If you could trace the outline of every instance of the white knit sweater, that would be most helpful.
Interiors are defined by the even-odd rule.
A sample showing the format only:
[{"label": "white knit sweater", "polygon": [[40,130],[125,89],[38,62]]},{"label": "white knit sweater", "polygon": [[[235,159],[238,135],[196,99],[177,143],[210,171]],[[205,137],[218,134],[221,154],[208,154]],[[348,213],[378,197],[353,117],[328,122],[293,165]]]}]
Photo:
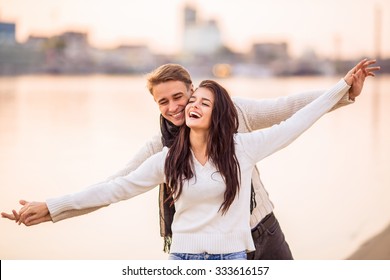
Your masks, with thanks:
[{"label": "white knit sweater", "polygon": [[[239,132],[248,132],[269,127],[279,123],[287,119],[304,106],[308,104],[321,95],[325,91],[313,91],[291,95],[275,99],[260,99],[232,98],[237,109],[239,118]],[[264,186],[261,180],[259,171],[256,167],[253,171],[252,180],[256,196],[256,207],[251,215],[250,222],[252,228],[268,214],[273,211],[274,207]],[[157,134],[138,151],[127,164],[125,168],[108,178],[108,180],[117,177],[129,174],[141,165],[147,159],[156,153],[162,150],[161,134]],[[110,204],[101,204],[94,207],[72,208],[67,208],[67,210],[50,212],[53,222],[57,222],[69,218],[89,213]],[[348,94],[345,94],[332,110],[352,103],[349,99]],[[49,199],[48,204],[49,209],[52,208]]]},{"label": "white knit sweater", "polygon": [[[248,133],[240,133],[235,135],[236,153],[241,169],[241,187],[238,195],[226,214],[222,215],[218,210],[222,203],[224,196],[225,186],[223,180],[211,162],[207,162],[203,167],[193,156],[195,178],[185,181],[182,194],[175,204],[176,211],[172,227],[172,239],[171,252],[190,253],[200,253],[205,252],[218,254],[235,252],[244,250],[251,251],[255,249],[251,235],[249,207],[251,178],[252,172],[257,162],[286,146],[293,141],[323,115],[333,107],[348,90],[350,86],[342,79],[331,89],[307,106],[300,110],[287,120],[269,128]],[[50,212],[52,216],[65,211],[75,209],[82,209],[109,204],[128,199],[152,189],[160,183],[164,182],[164,163],[168,148],[164,148],[161,152],[157,153],[141,164],[139,168],[124,177],[117,177],[107,182],[97,184],[77,193],[47,200]]]}]

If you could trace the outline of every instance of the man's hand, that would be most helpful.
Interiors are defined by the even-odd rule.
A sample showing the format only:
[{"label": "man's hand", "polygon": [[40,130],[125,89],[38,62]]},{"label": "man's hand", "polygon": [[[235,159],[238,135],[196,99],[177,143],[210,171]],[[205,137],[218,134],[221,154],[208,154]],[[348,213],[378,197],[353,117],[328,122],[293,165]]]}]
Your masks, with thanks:
[{"label": "man's hand", "polygon": [[366,77],[371,76],[375,76],[375,71],[381,70],[379,66],[371,67],[370,66],[376,63],[376,60],[373,60],[363,59],[354,67],[348,72],[344,78],[345,80],[351,87],[349,91],[349,99],[353,101],[354,101],[357,96],[359,96],[362,90],[364,83]]}]

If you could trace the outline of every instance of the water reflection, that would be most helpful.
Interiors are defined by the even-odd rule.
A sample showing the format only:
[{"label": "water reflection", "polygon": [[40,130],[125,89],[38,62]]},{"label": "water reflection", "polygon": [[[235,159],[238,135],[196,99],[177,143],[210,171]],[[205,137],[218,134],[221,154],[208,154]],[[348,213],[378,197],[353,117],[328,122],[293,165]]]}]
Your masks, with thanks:
[{"label": "water reflection", "polygon": [[375,139],[377,139],[379,135],[378,136],[378,131],[379,127],[378,127],[380,120],[380,96],[381,82],[382,78],[380,75],[373,84],[372,99],[373,100],[372,105],[372,128],[373,126],[372,132]]}]

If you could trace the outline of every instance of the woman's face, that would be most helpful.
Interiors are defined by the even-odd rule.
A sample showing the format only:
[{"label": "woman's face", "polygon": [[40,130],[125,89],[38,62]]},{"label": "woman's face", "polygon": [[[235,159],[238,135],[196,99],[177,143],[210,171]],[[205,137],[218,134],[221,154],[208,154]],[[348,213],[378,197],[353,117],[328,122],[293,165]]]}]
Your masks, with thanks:
[{"label": "woman's face", "polygon": [[188,103],[185,110],[186,125],[192,129],[201,129],[206,130],[210,129],[212,112],[214,104],[214,95],[209,89],[200,87],[196,90],[189,99]]}]

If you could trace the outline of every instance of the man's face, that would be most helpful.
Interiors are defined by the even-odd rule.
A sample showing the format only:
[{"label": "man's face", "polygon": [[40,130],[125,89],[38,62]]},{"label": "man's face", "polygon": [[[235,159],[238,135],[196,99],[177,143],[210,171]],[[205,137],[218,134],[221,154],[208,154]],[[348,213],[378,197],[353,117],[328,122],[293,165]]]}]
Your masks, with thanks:
[{"label": "man's face", "polygon": [[188,91],[186,86],[184,82],[178,81],[167,81],[159,84],[153,88],[153,96],[155,101],[158,105],[162,116],[177,126],[184,124],[185,118],[185,108],[192,93],[193,89],[192,86]]}]

